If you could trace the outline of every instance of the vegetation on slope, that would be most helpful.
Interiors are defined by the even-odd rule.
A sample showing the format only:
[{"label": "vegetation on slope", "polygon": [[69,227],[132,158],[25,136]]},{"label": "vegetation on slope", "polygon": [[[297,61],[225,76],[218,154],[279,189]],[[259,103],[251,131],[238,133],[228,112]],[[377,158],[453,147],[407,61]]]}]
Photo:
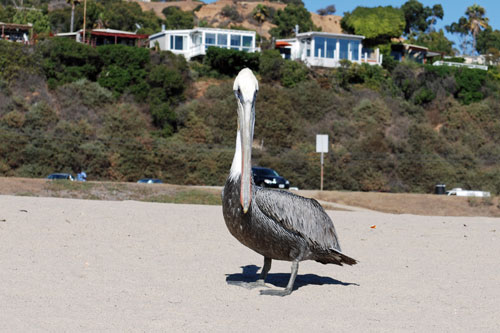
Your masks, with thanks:
[{"label": "vegetation on slope", "polygon": [[[0,52],[0,175],[13,176],[43,177],[54,171],[79,172],[83,167],[91,179],[134,181],[143,177],[161,178],[167,182],[181,184],[220,185],[225,181],[234,151],[236,115],[231,76],[242,66],[251,64],[261,81],[257,104],[254,157],[255,164],[273,167],[299,188],[317,188],[319,184],[319,158],[315,151],[315,135],[322,132],[330,135],[332,146],[325,159],[325,189],[428,192],[438,183],[500,192],[499,136],[500,130],[498,83],[496,73],[470,69],[423,66],[412,63],[399,63],[391,72],[380,67],[345,63],[339,69],[311,71],[301,64],[284,60],[273,51],[264,52],[259,56],[225,50],[211,50],[203,63],[189,62],[168,52],[157,52],[118,45],[93,48],[82,45],[67,48],[69,41],[53,39],[31,47],[2,42]],[[211,83],[201,95],[193,88],[206,80]]]}]

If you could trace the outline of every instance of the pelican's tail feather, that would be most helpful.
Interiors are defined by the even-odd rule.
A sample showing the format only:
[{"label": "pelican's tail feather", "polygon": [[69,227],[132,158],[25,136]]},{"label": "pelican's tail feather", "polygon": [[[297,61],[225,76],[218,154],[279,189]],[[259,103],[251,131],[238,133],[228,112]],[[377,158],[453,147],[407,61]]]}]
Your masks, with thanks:
[{"label": "pelican's tail feather", "polygon": [[342,253],[335,250],[329,250],[331,251],[321,253],[316,255],[316,257],[314,260],[323,264],[334,264],[342,266],[344,264],[351,265],[355,265],[358,261]]}]

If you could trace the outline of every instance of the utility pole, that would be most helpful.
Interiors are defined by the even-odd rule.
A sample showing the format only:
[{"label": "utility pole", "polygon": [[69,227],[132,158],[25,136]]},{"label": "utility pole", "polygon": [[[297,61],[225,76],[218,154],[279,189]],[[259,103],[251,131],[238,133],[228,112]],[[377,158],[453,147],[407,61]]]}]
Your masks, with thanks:
[{"label": "utility pole", "polygon": [[86,29],[86,3],[87,1],[85,0],[84,2],[84,6],[83,23],[83,42],[85,45]]},{"label": "utility pole", "polygon": [[321,159],[320,157],[321,167],[320,186],[320,190],[323,191],[323,179],[324,171],[323,173],[324,165],[324,153],[328,153],[328,135],[323,135],[317,134],[316,137],[316,151],[317,153],[321,153]]}]

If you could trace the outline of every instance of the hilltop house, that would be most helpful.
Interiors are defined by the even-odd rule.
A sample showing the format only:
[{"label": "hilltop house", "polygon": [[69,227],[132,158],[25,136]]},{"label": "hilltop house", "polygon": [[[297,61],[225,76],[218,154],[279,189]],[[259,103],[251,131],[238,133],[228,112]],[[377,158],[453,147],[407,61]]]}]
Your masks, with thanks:
[{"label": "hilltop house", "polygon": [[152,48],[157,48],[170,51],[176,54],[182,54],[188,60],[194,57],[205,54],[208,47],[215,47],[233,49],[248,52],[254,52],[258,50],[255,45],[256,39],[256,32],[253,31],[198,27],[197,28],[184,30],[165,30],[149,36],[149,46]]},{"label": "hilltop house", "polygon": [[30,44],[30,36],[32,32],[33,27],[31,23],[27,24],[22,24],[6,23],[0,22],[0,40],[5,40],[13,42],[17,42],[26,44]]},{"label": "hilltop house", "polygon": [[[86,38],[85,43],[94,46],[113,44],[121,44],[130,46],[143,47],[147,46],[148,34],[139,34],[131,32],[111,29],[92,29],[90,30],[86,30]],[[75,32],[63,33],[56,34],[57,37],[73,38],[78,42],[83,43],[83,30],[81,29]]]},{"label": "hilltop house", "polygon": [[355,63],[366,63],[374,65],[381,65],[382,61],[382,56],[378,49],[374,49],[363,48],[362,42],[365,36],[336,33],[316,32],[297,33],[295,38],[277,40],[275,46],[280,52],[285,59],[297,60],[301,60],[308,66],[333,67],[340,67],[340,60],[348,60]]}]

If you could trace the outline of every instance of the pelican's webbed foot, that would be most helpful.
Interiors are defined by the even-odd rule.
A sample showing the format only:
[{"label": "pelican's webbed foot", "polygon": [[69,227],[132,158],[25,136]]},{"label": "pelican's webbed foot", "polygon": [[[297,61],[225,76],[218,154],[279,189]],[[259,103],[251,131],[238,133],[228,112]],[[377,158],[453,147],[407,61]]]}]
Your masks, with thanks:
[{"label": "pelican's webbed foot", "polygon": [[247,289],[251,289],[263,287],[267,287],[263,279],[260,279],[254,282],[236,281],[227,281],[228,284],[231,285],[239,286]]},{"label": "pelican's webbed foot", "polygon": [[293,290],[294,283],[298,272],[299,263],[298,260],[292,262],[292,265],[290,278],[287,286],[285,289],[281,290],[272,289],[268,290],[264,290],[260,291],[261,296],[262,295],[281,296],[286,296],[291,294]]},{"label": "pelican's webbed foot", "polygon": [[292,293],[292,289],[285,288],[287,289],[279,290],[275,289],[263,290],[260,291],[260,295],[264,295],[279,296],[286,296],[291,294]]}]

